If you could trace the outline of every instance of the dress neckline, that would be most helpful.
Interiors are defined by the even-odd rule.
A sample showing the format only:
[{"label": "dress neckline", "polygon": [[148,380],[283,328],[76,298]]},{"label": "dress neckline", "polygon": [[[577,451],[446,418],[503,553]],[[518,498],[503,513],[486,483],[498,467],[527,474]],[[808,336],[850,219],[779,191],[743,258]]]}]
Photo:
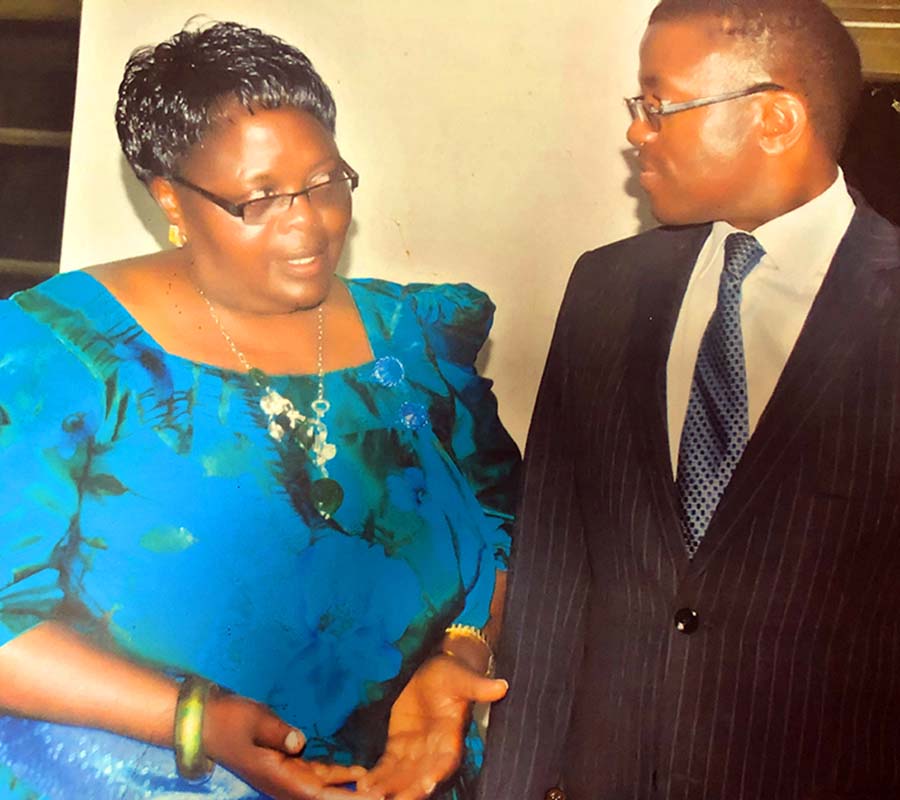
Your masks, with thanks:
[{"label": "dress neckline", "polygon": [[[248,377],[248,373],[244,370],[191,359],[172,352],[163,347],[137,320],[131,313],[102,282],[89,273],[82,270],[75,270],[62,274],[67,282],[86,281],[94,287],[94,291],[108,316],[109,329],[123,325],[138,332],[136,337],[165,355],[167,360],[203,370],[224,377]],[[364,328],[372,358],[359,364],[326,371],[323,376],[350,374],[366,368],[370,369],[382,354],[382,342],[372,335],[378,326],[370,324],[371,311],[366,293],[360,291],[358,282],[336,276],[346,287]],[[307,380],[317,378],[315,373],[303,372],[273,373],[265,372],[266,376],[274,381]],[[93,322],[101,321],[91,314]]]}]

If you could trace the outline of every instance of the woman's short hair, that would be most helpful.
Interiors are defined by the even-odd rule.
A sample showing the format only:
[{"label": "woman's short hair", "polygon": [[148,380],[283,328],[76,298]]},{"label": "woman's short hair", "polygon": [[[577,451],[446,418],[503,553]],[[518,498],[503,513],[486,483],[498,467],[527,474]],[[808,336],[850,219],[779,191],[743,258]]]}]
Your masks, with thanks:
[{"label": "woman's short hair", "polygon": [[249,111],[287,106],[308,112],[332,133],[335,129],[336,108],[331,92],[303,53],[279,38],[233,22],[217,22],[195,29],[186,28],[160,44],[137,49],[128,60],[118,94],[116,125],[121,146],[129,163],[139,178],[146,183],[155,177],[172,178],[181,159],[219,119],[231,101],[236,101]]}]

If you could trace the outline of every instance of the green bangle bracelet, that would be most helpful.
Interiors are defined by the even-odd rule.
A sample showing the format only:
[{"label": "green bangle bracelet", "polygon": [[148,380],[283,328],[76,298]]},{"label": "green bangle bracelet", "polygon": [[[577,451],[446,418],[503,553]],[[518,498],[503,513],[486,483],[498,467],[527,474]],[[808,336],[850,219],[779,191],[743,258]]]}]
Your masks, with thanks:
[{"label": "green bangle bracelet", "polygon": [[215,765],[205,754],[202,743],[202,731],[205,705],[211,691],[215,688],[215,684],[198,676],[190,675],[185,678],[180,687],[175,711],[174,734],[174,749],[177,770],[180,776],[189,781],[202,781],[209,777]]}]

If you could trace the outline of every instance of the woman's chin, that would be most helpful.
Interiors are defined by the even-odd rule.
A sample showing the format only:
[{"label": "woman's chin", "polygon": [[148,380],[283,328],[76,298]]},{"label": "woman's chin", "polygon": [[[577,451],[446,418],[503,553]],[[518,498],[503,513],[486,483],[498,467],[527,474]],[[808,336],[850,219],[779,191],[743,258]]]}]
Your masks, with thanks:
[{"label": "woman's chin", "polygon": [[271,303],[281,311],[286,312],[309,310],[315,309],[327,300],[332,288],[333,274],[329,273],[325,275],[317,275],[314,279],[297,282],[292,281],[286,286],[278,287],[282,290],[273,292],[270,298]]}]

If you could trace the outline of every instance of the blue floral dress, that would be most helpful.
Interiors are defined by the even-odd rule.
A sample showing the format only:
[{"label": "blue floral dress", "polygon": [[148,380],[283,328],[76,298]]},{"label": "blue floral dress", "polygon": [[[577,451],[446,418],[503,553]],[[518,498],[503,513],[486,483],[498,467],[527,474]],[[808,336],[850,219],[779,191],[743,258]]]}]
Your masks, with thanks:
[{"label": "blue floral dress", "polygon": [[[338,449],[327,471],[344,489],[344,501],[330,520],[311,510],[306,489],[317,474],[302,448],[269,436],[259,388],[245,374],[183,359],[165,352],[96,279],[79,272],[62,275],[0,304],[0,634],[2,643],[44,619],[62,619],[100,643],[177,674],[196,673],[268,705],[309,737],[305,757],[370,765],[383,747],[390,704],[451,622],[482,626],[487,619],[496,570],[506,564],[518,451],[498,420],[490,381],[478,377],[472,364],[491,326],[493,306],[484,294],[469,286],[398,285],[376,280],[347,280],[375,356],[372,362],[324,375],[329,439]],[[83,799],[166,797],[256,798],[260,795],[220,766],[201,787],[177,778],[172,752],[105,732],[0,716],[0,797]],[[305,411],[317,393],[315,376],[269,376],[271,387]],[[480,760],[479,742],[471,735],[466,763],[446,796],[461,797]]]}]

